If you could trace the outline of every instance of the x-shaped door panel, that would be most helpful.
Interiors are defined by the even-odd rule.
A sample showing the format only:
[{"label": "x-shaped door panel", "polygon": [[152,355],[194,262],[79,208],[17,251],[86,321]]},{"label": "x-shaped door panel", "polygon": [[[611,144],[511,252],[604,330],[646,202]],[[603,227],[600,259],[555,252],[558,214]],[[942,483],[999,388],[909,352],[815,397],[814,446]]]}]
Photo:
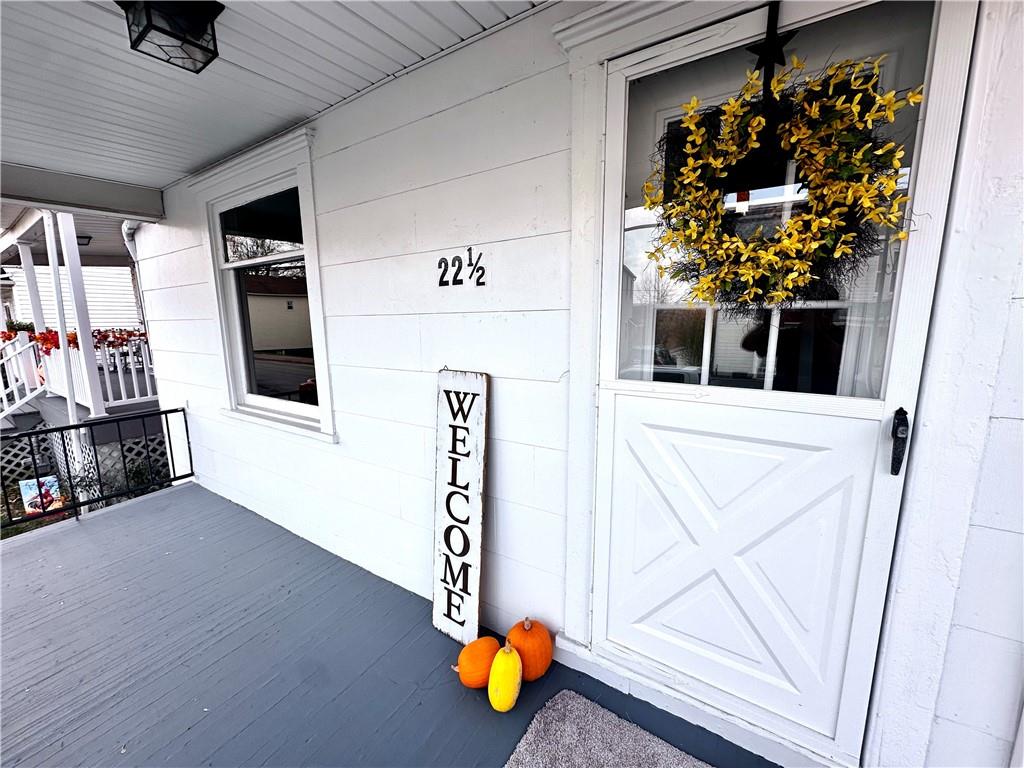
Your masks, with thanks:
[{"label": "x-shaped door panel", "polygon": [[877,423],[840,418],[829,424],[803,416],[703,404],[658,402],[621,396],[617,400],[608,576],[607,640],[645,655],[685,686],[688,677],[774,711],[829,736],[834,729],[845,647],[842,638],[849,630],[869,481],[852,468],[870,466]]}]

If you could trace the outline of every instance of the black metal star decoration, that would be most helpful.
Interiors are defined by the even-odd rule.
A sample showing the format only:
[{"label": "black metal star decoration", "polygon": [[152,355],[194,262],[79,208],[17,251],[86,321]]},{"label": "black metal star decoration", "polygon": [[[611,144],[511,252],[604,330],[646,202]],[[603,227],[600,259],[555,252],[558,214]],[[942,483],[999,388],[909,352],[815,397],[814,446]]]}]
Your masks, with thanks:
[{"label": "black metal star decoration", "polygon": [[772,97],[771,90],[771,81],[774,76],[776,65],[786,65],[786,60],[784,48],[793,38],[797,34],[796,30],[779,33],[778,28],[779,12],[781,4],[780,0],[772,0],[768,5],[768,18],[765,39],[745,49],[758,56],[754,69],[763,69],[763,97],[766,102]]}]

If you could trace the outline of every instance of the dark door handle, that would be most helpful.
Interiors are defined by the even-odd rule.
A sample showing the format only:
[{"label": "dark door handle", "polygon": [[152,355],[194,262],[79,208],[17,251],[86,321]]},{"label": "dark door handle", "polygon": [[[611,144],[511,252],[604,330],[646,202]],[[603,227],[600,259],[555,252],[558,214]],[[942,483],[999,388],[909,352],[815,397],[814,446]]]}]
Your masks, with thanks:
[{"label": "dark door handle", "polygon": [[905,456],[909,434],[909,423],[908,412],[901,407],[894,412],[891,434],[893,441],[891,460],[891,472],[893,476],[899,475]]}]

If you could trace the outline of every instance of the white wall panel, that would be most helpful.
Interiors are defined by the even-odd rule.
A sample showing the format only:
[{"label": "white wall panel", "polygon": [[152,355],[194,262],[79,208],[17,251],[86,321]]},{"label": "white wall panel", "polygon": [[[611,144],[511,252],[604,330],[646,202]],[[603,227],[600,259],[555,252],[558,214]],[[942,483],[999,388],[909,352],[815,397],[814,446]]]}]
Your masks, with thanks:
[{"label": "white wall panel", "polygon": [[542,449],[529,445],[504,441],[490,440],[487,446],[489,452],[488,479],[488,495],[496,499],[561,513],[565,504],[559,504],[562,498],[559,488],[550,482],[550,474],[559,474],[564,478],[565,464],[565,452]]},{"label": "white wall panel", "polygon": [[990,423],[988,440],[982,460],[973,516],[972,521],[974,525],[1017,534],[1024,533],[1024,445],[1024,420],[1017,418],[993,418]]},{"label": "white wall panel", "polygon": [[420,371],[436,371],[445,366],[454,369],[485,371],[494,376],[554,381],[561,379],[567,373],[568,337],[568,311],[545,311],[543,312],[477,313],[327,317],[327,333],[332,363],[353,366]]},{"label": "white wall panel", "polygon": [[[436,372],[400,371],[363,367],[333,366],[332,375],[336,409],[341,412],[371,417],[375,416],[432,429],[436,422]],[[551,382],[511,378],[491,377],[491,414],[488,427],[490,436],[495,439],[563,450],[566,444],[565,412],[568,390],[566,381]]]},{"label": "white wall panel", "polygon": [[[523,563],[561,578],[559,567],[564,555],[564,517],[559,514],[488,497],[485,504],[484,527],[484,545],[486,550]],[[530,531],[530,536],[520,535],[524,531]]]},{"label": "white wall panel", "polygon": [[549,381],[560,380],[568,372],[568,311],[547,311],[515,313],[481,313],[430,315],[421,315],[422,366],[428,370],[438,370],[445,366],[454,369],[485,371],[496,377],[525,378]]},{"label": "white wall panel", "polygon": [[[202,246],[206,223],[200,213],[200,205],[192,188],[185,184],[178,184],[163,191],[164,205],[166,217],[157,224],[142,224],[135,233],[139,262],[159,256],[173,254],[183,250]],[[207,264],[211,263],[211,257],[207,253]]]},{"label": "white wall panel", "polygon": [[[1021,419],[1024,414],[1024,359],[1024,298],[1016,297],[1011,303],[1011,309],[1006,328],[1002,358],[996,384],[996,389],[992,412],[992,416],[996,418]],[[1018,276],[1024,276],[1024,268],[1018,270]]]},{"label": "white wall panel", "polygon": [[420,343],[420,319],[418,315],[362,316],[328,317],[326,323],[328,346],[332,364],[394,370],[423,371]]},{"label": "white wall panel", "polygon": [[148,324],[150,347],[157,353],[166,351],[192,353],[221,356],[223,349],[219,326],[216,320],[168,319],[170,320],[151,320]]},{"label": "white wall panel", "polygon": [[212,286],[206,282],[153,289],[143,288],[147,320],[155,321],[164,320],[211,320],[217,318],[217,308]]},{"label": "white wall panel", "polygon": [[177,371],[170,371],[168,375],[158,374],[159,380],[159,401],[161,408],[167,408],[188,407],[190,421],[194,418],[193,414],[200,414],[221,408],[226,406],[226,394],[222,387],[208,387],[194,383],[182,382],[170,377],[181,373]]},{"label": "white wall panel", "polygon": [[402,519],[416,526],[433,531],[434,515],[433,503],[434,497],[434,491],[433,478],[425,478],[402,474],[399,480],[401,515]]},{"label": "white wall panel", "polygon": [[491,413],[489,425],[490,433],[495,439],[531,445],[541,448],[564,450],[567,442],[567,424],[566,415],[568,395],[568,383],[565,378],[554,381],[539,381],[527,379],[491,377]]},{"label": "white wall panel", "polygon": [[[327,316],[349,315],[412,314],[442,312],[495,311],[569,309],[568,232],[473,244],[473,259],[481,259],[484,268],[483,285],[476,285],[467,266],[460,273],[465,285],[439,286],[439,260],[443,258],[450,264],[453,257],[467,258],[466,247],[454,247],[420,253],[331,265],[323,268],[324,303]],[[448,269],[447,280],[451,280],[454,271]]]},{"label": "white wall panel", "polygon": [[225,381],[224,364],[221,356],[191,352],[176,352],[165,350],[154,356],[154,370],[158,381],[166,374],[180,383],[197,385],[204,388],[218,389],[223,387]]},{"label": "white wall panel", "polygon": [[956,626],[951,630],[947,652],[947,669],[937,708],[938,716],[1004,739],[1015,731],[1020,711],[1020,682],[1024,677],[1024,646],[1017,642],[969,628]]},{"label": "white wall panel", "polygon": [[336,410],[356,415],[371,416],[375,415],[392,420],[429,428],[436,423],[436,373],[368,367],[332,366],[332,386],[334,390],[334,402]]},{"label": "white wall panel", "polygon": [[317,164],[317,207],[320,214],[478,173],[568,148],[569,118],[565,105],[569,98],[569,82],[565,66],[561,66],[515,84],[336,152],[321,156]]},{"label": "white wall panel", "polygon": [[968,535],[961,574],[955,620],[963,625],[1018,642],[1024,642],[1024,607],[1022,603],[1021,587],[1024,576],[1024,535],[972,525]]},{"label": "white wall panel", "polygon": [[376,465],[395,468],[404,473],[427,477],[432,476],[434,470],[433,441],[433,430],[380,418],[371,418],[338,412],[337,416],[338,452],[341,456]]},{"label": "white wall panel", "polygon": [[[140,282],[148,290],[153,290],[209,282],[213,279],[213,269],[210,254],[201,246],[197,245],[168,253],[140,259],[137,268]],[[152,227],[144,226],[138,231],[137,239],[142,241],[142,233],[152,231]]]},{"label": "white wall panel", "polygon": [[560,626],[564,598],[563,581],[561,577],[491,552],[482,569],[481,597],[482,603],[482,621],[486,625],[496,617],[486,609],[490,603],[499,608],[495,629],[501,632],[507,632],[514,622],[528,616],[539,619],[550,628]]},{"label": "white wall panel", "polygon": [[569,153],[559,152],[460,179],[442,182],[381,200],[365,203],[318,216],[318,230],[322,265],[450,248],[459,249],[470,245],[567,231],[569,227]]},{"label": "white wall panel", "polygon": [[929,751],[929,766],[936,768],[978,768],[982,767],[1001,768],[1007,765],[1008,757],[1012,748],[1012,742],[993,737],[977,729],[943,718],[936,718],[935,725]]}]

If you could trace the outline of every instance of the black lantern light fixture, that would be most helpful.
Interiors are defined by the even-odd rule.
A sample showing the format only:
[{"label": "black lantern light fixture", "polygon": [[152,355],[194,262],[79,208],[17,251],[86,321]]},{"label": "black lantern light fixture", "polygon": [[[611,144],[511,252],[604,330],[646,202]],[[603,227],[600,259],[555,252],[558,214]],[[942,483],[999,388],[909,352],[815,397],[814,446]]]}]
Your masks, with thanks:
[{"label": "black lantern light fixture", "polygon": [[194,73],[199,73],[218,56],[214,21],[224,9],[224,4],[199,0],[180,2],[152,2],[119,0],[115,3],[125,12],[131,48]]},{"label": "black lantern light fixture", "polygon": [[91,235],[85,235],[80,234],[76,235],[77,245],[84,247],[89,245],[93,239]]}]

